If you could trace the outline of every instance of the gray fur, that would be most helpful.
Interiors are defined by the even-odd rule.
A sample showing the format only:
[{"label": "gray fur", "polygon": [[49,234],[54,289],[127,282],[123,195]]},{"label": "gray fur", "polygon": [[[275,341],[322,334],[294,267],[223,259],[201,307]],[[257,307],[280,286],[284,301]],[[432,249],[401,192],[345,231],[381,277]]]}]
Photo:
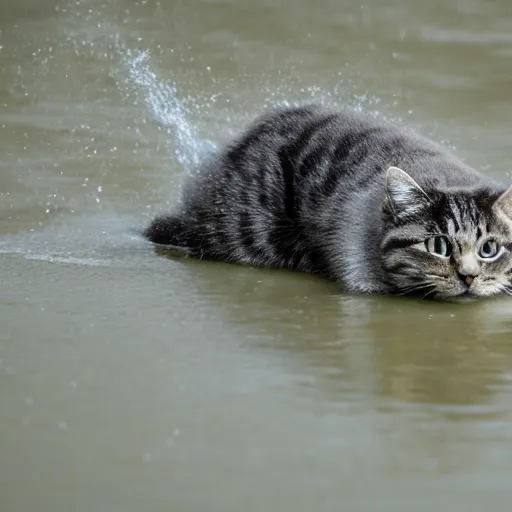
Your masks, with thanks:
[{"label": "gray fur", "polygon": [[[333,112],[313,104],[301,107],[278,109],[256,120],[242,136],[205,163],[198,177],[191,180],[185,191],[183,202],[173,214],[155,218],[144,234],[155,243],[171,246],[196,257],[268,267],[289,268],[329,277],[351,292],[446,298],[510,293],[512,272],[512,192],[490,181],[437,145],[403,128],[353,112]],[[443,234],[454,248],[450,257],[442,258],[426,250],[425,239]],[[489,236],[504,248],[496,261],[483,260],[476,255]]]}]

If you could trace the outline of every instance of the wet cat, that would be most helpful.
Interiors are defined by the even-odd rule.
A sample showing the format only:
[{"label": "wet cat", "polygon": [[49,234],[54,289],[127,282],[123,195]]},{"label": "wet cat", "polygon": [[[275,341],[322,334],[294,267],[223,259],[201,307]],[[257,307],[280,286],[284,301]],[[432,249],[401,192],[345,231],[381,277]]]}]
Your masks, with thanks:
[{"label": "wet cat", "polygon": [[334,279],[348,292],[394,295],[405,295],[442,299],[512,293],[512,189],[493,183],[437,145],[406,129],[365,115],[348,111],[334,112],[314,104],[298,107],[277,109],[257,119],[242,136],[205,163],[199,175],[189,182],[181,205],[172,214],[155,218],[144,234],[153,243],[167,245],[195,257],[269,267],[294,269]]}]

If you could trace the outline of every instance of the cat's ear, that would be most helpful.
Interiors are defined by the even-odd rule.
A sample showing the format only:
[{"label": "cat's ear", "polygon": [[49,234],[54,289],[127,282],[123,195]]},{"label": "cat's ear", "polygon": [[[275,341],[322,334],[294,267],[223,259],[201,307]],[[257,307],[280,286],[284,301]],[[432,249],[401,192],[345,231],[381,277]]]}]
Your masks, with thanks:
[{"label": "cat's ear", "polygon": [[405,217],[419,214],[430,202],[430,198],[426,193],[412,177],[404,171],[397,167],[389,167],[387,171],[385,188],[386,198],[391,209],[395,215]]},{"label": "cat's ear", "polygon": [[502,212],[512,221],[512,186],[510,186],[496,201],[494,204],[494,207]]}]

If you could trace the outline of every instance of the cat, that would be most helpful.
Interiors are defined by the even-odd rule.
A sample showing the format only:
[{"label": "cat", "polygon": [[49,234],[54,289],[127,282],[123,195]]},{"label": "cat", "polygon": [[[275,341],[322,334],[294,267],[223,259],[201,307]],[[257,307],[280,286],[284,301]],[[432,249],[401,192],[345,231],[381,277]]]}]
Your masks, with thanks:
[{"label": "cat", "polygon": [[243,135],[206,161],[198,174],[186,184],[182,202],[173,213],[154,218],[143,234],[155,244],[165,245],[194,257],[266,267],[293,269],[333,279],[347,292],[386,295],[412,296],[429,299],[457,299],[512,293],[512,189],[493,182],[449,153],[447,149],[405,128],[368,115],[347,110],[334,111],[318,105],[310,104],[296,107],[281,107],[268,112],[252,123]]}]

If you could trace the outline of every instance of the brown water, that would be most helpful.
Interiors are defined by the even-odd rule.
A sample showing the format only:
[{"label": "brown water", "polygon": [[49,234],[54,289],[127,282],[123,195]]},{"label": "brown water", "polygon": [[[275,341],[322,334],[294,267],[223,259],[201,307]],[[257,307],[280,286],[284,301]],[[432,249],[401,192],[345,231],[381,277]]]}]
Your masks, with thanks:
[{"label": "brown water", "polygon": [[504,299],[459,305],[344,296],[331,284],[303,275],[160,257],[132,232],[177,199],[181,183],[214,140],[225,139],[266,106],[277,102],[315,99],[337,105],[348,104],[408,122],[424,133],[455,147],[459,154],[490,175],[507,175],[511,168],[512,6],[509,0],[380,1],[286,0],[63,1],[1,0],[0,15],[0,512],[180,511],[509,511],[512,498],[512,301]]}]

